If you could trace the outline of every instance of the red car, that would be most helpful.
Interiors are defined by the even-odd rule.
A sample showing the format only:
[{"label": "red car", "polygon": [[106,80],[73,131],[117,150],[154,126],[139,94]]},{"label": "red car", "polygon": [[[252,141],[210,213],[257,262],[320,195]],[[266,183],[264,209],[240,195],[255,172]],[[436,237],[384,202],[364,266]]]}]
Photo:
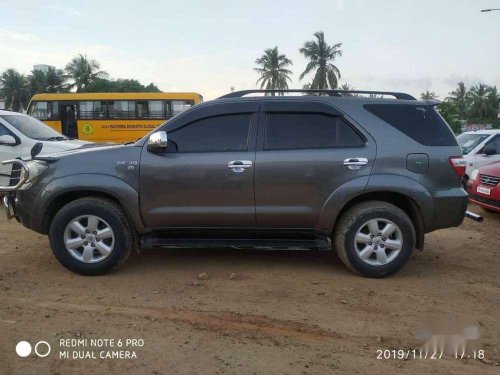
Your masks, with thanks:
[{"label": "red car", "polygon": [[467,184],[467,190],[469,194],[469,200],[483,207],[488,211],[500,212],[500,162],[487,165],[478,170],[477,169],[472,172]]}]

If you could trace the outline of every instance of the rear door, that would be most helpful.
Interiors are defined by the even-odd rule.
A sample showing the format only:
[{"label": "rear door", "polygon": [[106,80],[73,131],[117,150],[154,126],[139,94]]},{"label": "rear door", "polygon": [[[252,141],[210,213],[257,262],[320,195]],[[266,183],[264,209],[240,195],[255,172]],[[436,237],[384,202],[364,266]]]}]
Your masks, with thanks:
[{"label": "rear door", "polygon": [[335,190],[344,183],[356,178],[369,175],[376,155],[376,150],[373,141],[369,142],[364,134],[346,121],[336,109],[327,103],[318,101],[278,100],[268,100],[264,99],[259,130],[255,173],[255,193],[257,224],[261,227],[284,228],[313,228],[317,225],[324,205]]},{"label": "rear door", "polygon": [[240,100],[238,103],[223,102],[197,108],[169,122],[163,129],[167,131],[169,142],[166,153],[160,154],[150,153],[144,145],[141,161],[140,202],[142,213],[147,226],[154,228],[179,227],[255,227],[254,175],[255,147],[259,105],[258,101],[245,102]]}]

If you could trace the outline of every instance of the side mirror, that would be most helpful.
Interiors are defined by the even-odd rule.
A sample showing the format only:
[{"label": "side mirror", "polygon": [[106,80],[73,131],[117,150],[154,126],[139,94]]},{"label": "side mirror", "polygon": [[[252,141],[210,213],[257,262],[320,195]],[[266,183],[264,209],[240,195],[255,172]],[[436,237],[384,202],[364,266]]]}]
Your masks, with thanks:
[{"label": "side mirror", "polygon": [[167,134],[165,131],[160,131],[153,133],[149,138],[147,147],[148,151],[155,153],[162,153],[166,151],[168,143],[168,139]]},{"label": "side mirror", "polygon": [[493,155],[497,154],[496,149],[493,144],[489,143],[491,144],[486,145],[483,150],[483,153],[487,156]]},{"label": "side mirror", "polygon": [[0,138],[0,145],[13,146],[14,146],[17,144],[16,140],[13,136],[9,135],[1,135]]},{"label": "side mirror", "polygon": [[37,155],[41,152],[43,147],[43,143],[39,142],[38,142],[34,144],[30,152],[31,156],[31,159],[34,160]]}]

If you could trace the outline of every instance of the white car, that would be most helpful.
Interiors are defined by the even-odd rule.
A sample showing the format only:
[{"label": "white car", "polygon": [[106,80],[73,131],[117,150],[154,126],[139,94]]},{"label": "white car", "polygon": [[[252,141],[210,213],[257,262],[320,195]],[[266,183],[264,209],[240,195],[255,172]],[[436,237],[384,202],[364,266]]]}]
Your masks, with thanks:
[{"label": "white car", "polygon": [[[7,160],[19,158],[29,158],[31,149],[35,143],[39,142],[44,144],[40,155],[46,155],[70,149],[78,148],[91,142],[82,141],[68,138],[57,132],[50,127],[38,120],[30,116],[12,111],[0,110],[0,162]],[[9,184],[9,177],[5,176],[10,174],[11,165],[4,166],[0,164],[0,186],[5,186]]]},{"label": "white car", "polygon": [[462,149],[463,155],[467,163],[465,177],[466,181],[471,175],[472,171],[488,164],[500,161],[500,132],[499,128],[494,130],[483,130],[464,132],[457,137],[457,140]]}]

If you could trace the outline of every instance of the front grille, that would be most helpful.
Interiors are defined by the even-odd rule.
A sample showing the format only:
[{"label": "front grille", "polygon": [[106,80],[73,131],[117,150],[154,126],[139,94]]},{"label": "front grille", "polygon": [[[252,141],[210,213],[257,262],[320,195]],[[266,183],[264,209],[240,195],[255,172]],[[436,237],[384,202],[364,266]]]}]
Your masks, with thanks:
[{"label": "front grille", "polygon": [[485,175],[480,175],[480,179],[482,184],[493,186],[496,186],[500,181],[500,177],[491,176]]},{"label": "front grille", "polygon": [[470,199],[481,203],[487,204],[491,206],[498,207],[500,208],[500,201],[497,201],[481,197],[480,196],[471,194],[470,197]]}]

